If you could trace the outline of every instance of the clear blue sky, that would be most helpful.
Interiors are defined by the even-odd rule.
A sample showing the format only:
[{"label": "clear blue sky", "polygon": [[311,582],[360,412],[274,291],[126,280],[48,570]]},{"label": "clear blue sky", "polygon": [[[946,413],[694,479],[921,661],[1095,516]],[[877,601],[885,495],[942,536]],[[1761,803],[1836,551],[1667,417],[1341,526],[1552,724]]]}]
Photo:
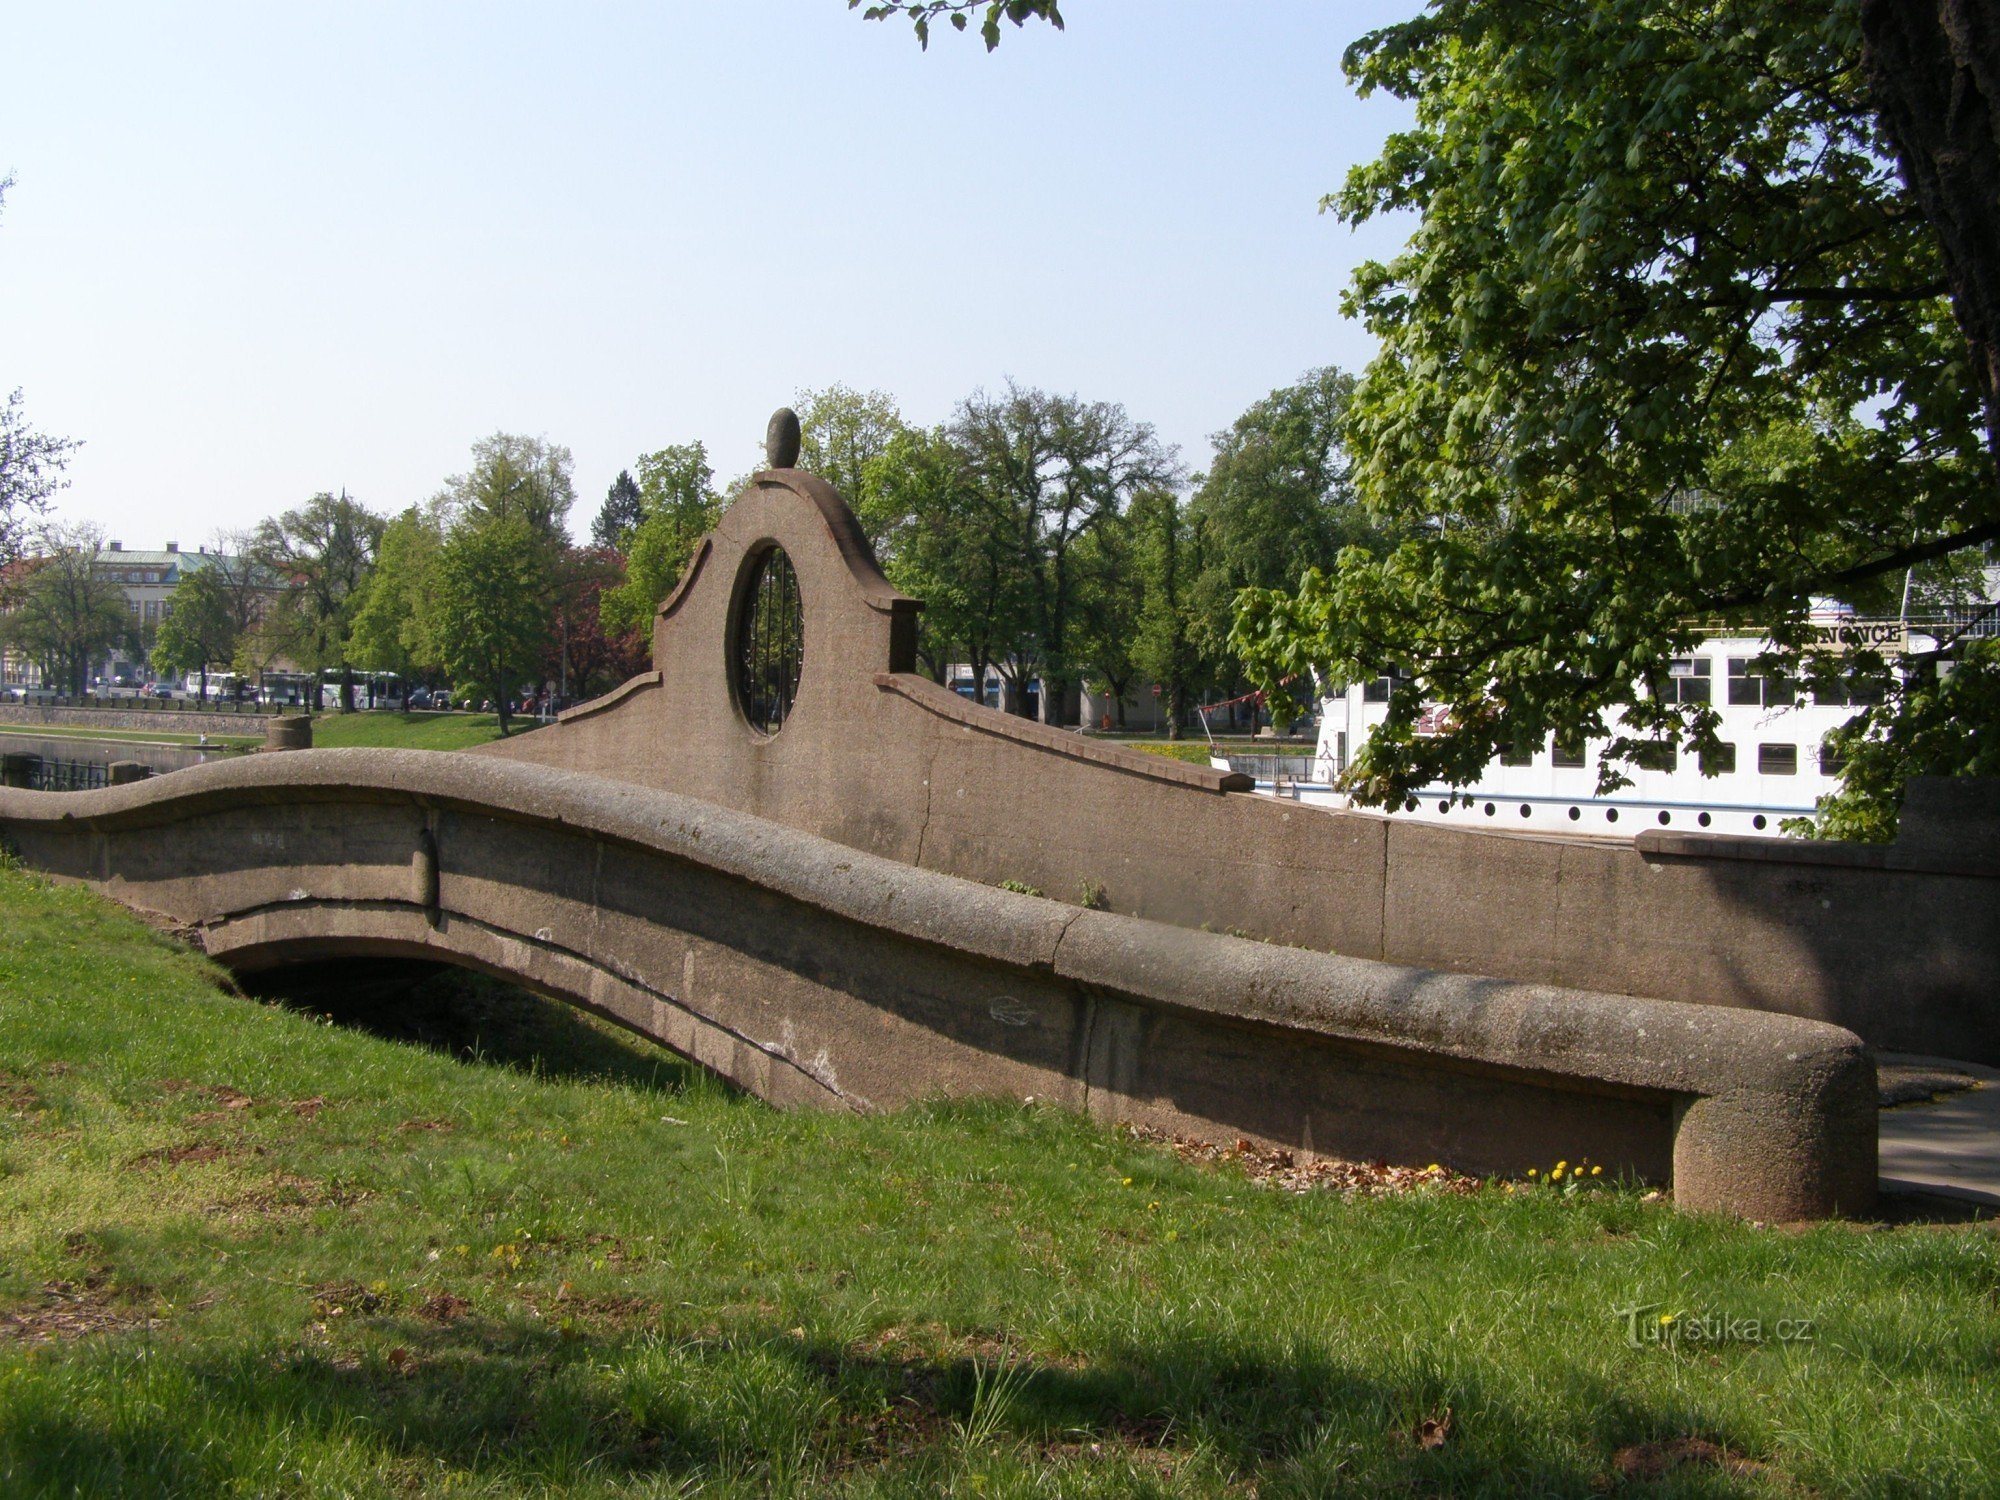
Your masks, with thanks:
[{"label": "clear blue sky", "polygon": [[1210,437],[1259,395],[1322,362],[1360,368],[1371,344],[1337,309],[1353,264],[1392,252],[1401,226],[1350,231],[1316,204],[1406,116],[1395,100],[1356,101],[1338,71],[1343,46],[1413,4],[1068,0],[1068,32],[1010,31],[997,54],[949,33],[920,53],[906,23],[865,23],[839,0],[659,0],[630,4],[77,4],[10,5],[0,106],[0,171],[17,177],[0,220],[0,392],[21,385],[37,427],[83,439],[60,512],[101,522],[130,547],[196,543],[332,488],[389,512],[426,497],[494,430],[540,434],[575,451],[580,531],[618,469],[665,443],[704,439],[721,479],[756,467],[766,416],[800,389],[837,382],[892,392],[911,421],[942,421],[961,396],[1008,380],[1120,402],[1203,467]]}]

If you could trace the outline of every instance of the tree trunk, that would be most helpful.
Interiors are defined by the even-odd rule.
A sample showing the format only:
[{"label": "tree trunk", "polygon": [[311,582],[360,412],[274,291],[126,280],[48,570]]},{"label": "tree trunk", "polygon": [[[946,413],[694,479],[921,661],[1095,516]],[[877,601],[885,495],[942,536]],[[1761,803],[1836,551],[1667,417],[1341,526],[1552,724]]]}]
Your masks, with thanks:
[{"label": "tree trunk", "polygon": [[1864,38],[1863,63],[1877,112],[1895,149],[1901,174],[1937,238],[1957,324],[1966,339],[1984,407],[1989,449],[2000,481],[2000,7],[1991,0],[1864,0],[1861,15]]}]

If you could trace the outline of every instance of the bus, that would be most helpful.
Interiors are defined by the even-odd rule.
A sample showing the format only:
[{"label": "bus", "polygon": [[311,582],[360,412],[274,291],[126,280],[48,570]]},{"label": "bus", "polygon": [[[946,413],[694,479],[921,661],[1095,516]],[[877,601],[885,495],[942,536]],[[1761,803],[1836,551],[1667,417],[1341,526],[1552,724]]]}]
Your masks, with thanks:
[{"label": "bus", "polygon": [[[383,671],[372,672],[349,668],[345,675],[350,679],[353,708],[401,710],[405,705],[406,687],[397,673]],[[319,708],[336,711],[341,705],[342,668],[328,668],[320,673]]]}]

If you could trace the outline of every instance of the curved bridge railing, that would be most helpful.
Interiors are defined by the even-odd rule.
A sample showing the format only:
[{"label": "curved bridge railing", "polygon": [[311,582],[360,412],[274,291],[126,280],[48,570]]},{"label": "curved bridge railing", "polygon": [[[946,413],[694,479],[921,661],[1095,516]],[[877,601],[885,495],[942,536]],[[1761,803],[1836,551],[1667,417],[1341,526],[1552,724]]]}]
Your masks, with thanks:
[{"label": "curved bridge railing", "polygon": [[1681,1204],[1777,1220],[1865,1209],[1876,1184],[1873,1056],[1850,1032],[1797,1018],[1439,973],[1226,937],[1024,896],[911,867],[744,814],[651,789],[486,756],[336,749],[254,757],[95,793],[0,792],[0,833],[28,863],[158,916],[239,972],[382,955],[449,961],[503,975],[616,1020],[778,1104],[876,1109],[935,1094],[1027,1094],[1093,1113],[1226,1140],[1239,1137],[1339,1155],[1503,1172],[1578,1154],[1671,1186]]}]

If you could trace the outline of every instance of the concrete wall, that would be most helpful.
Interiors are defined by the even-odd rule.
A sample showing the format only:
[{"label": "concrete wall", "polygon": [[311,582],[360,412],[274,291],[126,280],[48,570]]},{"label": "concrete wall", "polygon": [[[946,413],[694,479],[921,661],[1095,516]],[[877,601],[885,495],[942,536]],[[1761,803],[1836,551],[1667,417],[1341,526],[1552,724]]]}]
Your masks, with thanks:
[{"label": "concrete wall", "polygon": [[[531,737],[481,748],[480,755],[577,769],[732,807],[908,864],[984,882],[1019,881],[1066,900],[1096,893],[1116,913],[1420,967],[1812,1017],[1852,1029],[1874,1045],[2000,1065],[2000,861],[1994,840],[1941,843],[1937,828],[1963,823],[1964,807],[1927,812],[1926,790],[1915,796],[1904,843],[1891,850],[1654,832],[1635,841],[1508,834],[1325,810],[1230,790],[1247,782],[1032,724],[972,704],[912,671],[916,602],[899,596],[879,572],[845,504],[823,481],[791,469],[759,473],[706,541],[655,625],[655,670]],[[731,623],[739,588],[765,548],[781,544],[796,565],[806,609],[804,676],[791,720],[768,738],[751,730],[730,689]]]},{"label": "concrete wall", "polygon": [[32,864],[155,915],[240,971],[395,956],[454,962],[513,977],[621,1021],[781,1104],[875,1109],[936,1093],[1022,1095],[1226,1141],[1238,1137],[1352,1157],[1510,1172],[1563,1155],[1671,1184],[1681,1204],[1777,1220],[1865,1209],[1876,1186],[1873,1058],[1851,1033],[1805,1020],[1419,970],[1265,944],[993,890],[696,800],[567,771],[462,754],[337,749],[247,757],[128,787],[69,795],[0,790],[0,833]]}]

